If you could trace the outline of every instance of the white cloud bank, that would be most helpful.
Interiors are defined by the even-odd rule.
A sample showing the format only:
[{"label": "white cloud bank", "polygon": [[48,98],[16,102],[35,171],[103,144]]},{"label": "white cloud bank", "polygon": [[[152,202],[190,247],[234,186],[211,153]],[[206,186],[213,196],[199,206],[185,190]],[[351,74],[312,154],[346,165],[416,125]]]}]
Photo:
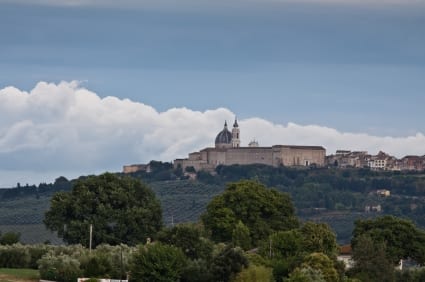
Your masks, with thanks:
[{"label": "white cloud bank", "polygon": [[[0,90],[0,187],[14,185],[17,181],[35,183],[43,180],[43,176],[76,175],[106,171],[119,171],[124,164],[147,162],[151,159],[169,161],[179,157],[185,157],[189,152],[212,146],[216,135],[222,129],[224,120],[232,124],[235,115],[230,110],[222,108],[200,112],[184,108],[173,108],[161,113],[148,105],[114,97],[101,98],[95,93],[80,86],[77,81],[55,84],[40,82],[29,92],[22,91],[14,87],[7,87]],[[284,144],[305,145],[323,145],[329,154],[339,149],[366,150],[374,154],[382,150],[399,157],[409,154],[424,155],[425,136],[420,132],[413,136],[399,137],[381,137],[364,134],[340,132],[334,129],[316,125],[299,125],[291,122],[286,125],[276,124],[260,118],[250,118],[239,121],[243,146],[255,138],[262,145]],[[31,180],[24,177],[31,174]],[[34,175],[40,175],[39,180]]]}]

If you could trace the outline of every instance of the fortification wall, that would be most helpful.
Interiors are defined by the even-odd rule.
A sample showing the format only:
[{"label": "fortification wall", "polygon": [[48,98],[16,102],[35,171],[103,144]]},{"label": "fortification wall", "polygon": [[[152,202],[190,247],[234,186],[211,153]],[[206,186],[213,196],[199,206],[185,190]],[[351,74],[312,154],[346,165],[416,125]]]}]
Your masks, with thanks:
[{"label": "fortification wall", "polygon": [[273,153],[271,147],[245,147],[243,148],[238,148],[228,149],[226,153],[226,165],[231,165],[238,164],[243,165],[254,164],[258,164],[273,165]]},{"label": "fortification wall", "polygon": [[326,151],[324,150],[313,149],[305,148],[301,148],[281,147],[281,154],[282,164],[285,166],[308,166],[314,164],[318,166],[325,166],[325,157]]}]

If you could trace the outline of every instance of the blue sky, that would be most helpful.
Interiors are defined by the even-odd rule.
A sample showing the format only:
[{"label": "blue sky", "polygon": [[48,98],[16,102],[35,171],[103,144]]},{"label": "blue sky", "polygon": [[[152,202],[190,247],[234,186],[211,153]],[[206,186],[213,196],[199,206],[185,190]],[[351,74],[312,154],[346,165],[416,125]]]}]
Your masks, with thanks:
[{"label": "blue sky", "polygon": [[[101,98],[110,96],[142,103],[152,107],[159,113],[175,108],[186,108],[195,112],[225,108],[241,119],[261,118],[277,125],[298,124],[303,126],[316,125],[344,132],[382,137],[406,138],[425,131],[423,108],[425,101],[425,1],[393,0],[370,1],[332,0],[262,0],[199,1],[183,0],[178,2],[162,0],[153,1],[41,0],[0,0],[0,89],[11,86],[23,91],[32,91],[39,82],[80,81],[80,86],[93,92]],[[7,161],[15,161],[13,168],[1,163],[0,169],[17,171],[21,162],[15,153],[1,156]],[[186,149],[197,149],[205,143],[194,143]],[[0,132],[0,139],[5,136],[9,123]],[[98,169],[111,168],[95,163]],[[343,148],[349,144],[336,144]]]}]

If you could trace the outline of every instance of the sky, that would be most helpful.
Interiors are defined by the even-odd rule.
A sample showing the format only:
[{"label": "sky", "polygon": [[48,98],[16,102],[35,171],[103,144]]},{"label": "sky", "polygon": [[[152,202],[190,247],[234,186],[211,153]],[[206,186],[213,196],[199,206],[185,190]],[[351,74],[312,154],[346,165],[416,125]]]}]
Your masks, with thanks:
[{"label": "sky", "polygon": [[147,162],[151,159],[169,161],[213,144],[215,135],[222,129],[224,120],[231,122],[237,115],[241,128],[242,146],[255,138],[262,145],[284,144],[325,146],[329,155],[337,149],[366,150],[373,154],[382,150],[399,157],[409,154],[425,155],[425,118],[423,109],[425,102],[425,0],[229,0],[225,1],[179,0],[122,0],[0,0],[0,187],[9,187],[21,183],[51,182],[60,175],[71,178],[84,174],[121,170],[124,164]]}]

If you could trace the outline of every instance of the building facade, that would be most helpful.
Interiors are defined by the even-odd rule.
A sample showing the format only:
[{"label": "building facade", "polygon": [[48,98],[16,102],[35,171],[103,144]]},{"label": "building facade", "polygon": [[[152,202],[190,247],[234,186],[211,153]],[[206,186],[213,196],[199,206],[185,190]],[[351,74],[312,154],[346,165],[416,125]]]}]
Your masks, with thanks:
[{"label": "building facade", "polygon": [[259,146],[257,141],[251,141],[248,147],[240,147],[240,129],[236,118],[231,133],[228,129],[226,121],[223,130],[218,133],[215,140],[215,147],[206,148],[198,152],[194,152],[189,154],[188,158],[182,159],[176,159],[174,162],[174,168],[180,167],[184,170],[188,167],[193,167],[196,171],[201,170],[212,171],[219,165],[238,165],[261,164],[275,166],[318,166],[320,167],[325,165],[326,150],[321,146],[305,146],[283,145],[276,145],[269,147],[263,147]]}]

